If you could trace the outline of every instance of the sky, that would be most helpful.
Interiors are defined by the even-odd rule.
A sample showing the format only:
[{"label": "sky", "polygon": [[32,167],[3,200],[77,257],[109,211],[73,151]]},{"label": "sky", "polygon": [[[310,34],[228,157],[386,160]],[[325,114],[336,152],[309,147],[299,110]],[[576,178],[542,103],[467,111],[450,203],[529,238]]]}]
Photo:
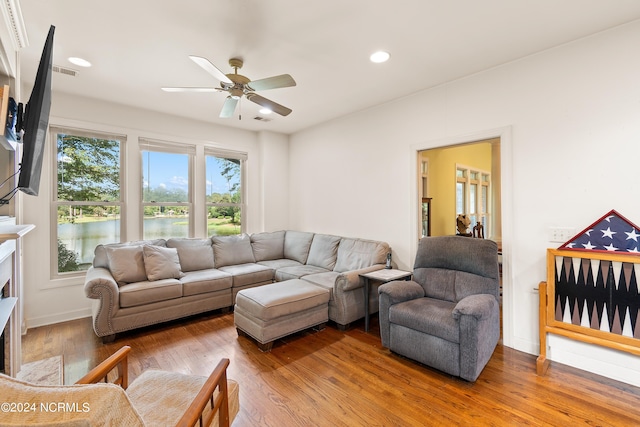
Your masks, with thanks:
[{"label": "sky", "polygon": [[[160,186],[169,189],[177,189],[188,190],[188,155],[182,154],[155,152],[144,151],[143,154],[143,173],[145,188],[149,183],[149,176],[151,188],[155,188]],[[229,191],[227,182],[220,172],[220,166],[213,156],[207,156],[206,173],[207,184],[206,189],[206,194],[217,193],[226,193]],[[151,160],[149,165],[149,155]]]}]

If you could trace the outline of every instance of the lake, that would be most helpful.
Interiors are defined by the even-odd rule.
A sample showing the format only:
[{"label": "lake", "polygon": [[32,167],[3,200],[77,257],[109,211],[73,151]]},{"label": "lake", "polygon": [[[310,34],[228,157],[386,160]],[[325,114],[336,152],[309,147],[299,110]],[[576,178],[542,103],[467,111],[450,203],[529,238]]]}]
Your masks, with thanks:
[{"label": "lake", "polygon": [[[58,225],[58,236],[68,249],[76,252],[79,256],[78,263],[92,263],[95,247],[100,244],[120,242],[120,219],[109,220],[79,223],[64,223]],[[188,237],[188,219],[183,217],[159,217],[157,218],[145,218],[143,225],[145,239],[149,239],[177,237]]]}]

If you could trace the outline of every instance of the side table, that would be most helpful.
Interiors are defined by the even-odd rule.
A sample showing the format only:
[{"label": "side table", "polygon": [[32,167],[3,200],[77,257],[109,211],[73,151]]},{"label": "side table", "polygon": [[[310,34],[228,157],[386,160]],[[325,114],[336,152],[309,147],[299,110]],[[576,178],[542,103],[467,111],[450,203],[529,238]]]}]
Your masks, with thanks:
[{"label": "side table", "polygon": [[364,297],[365,319],[365,332],[369,332],[369,305],[370,283],[371,279],[377,281],[381,284],[397,280],[410,280],[412,276],[412,272],[393,269],[382,269],[358,275],[364,279]]}]

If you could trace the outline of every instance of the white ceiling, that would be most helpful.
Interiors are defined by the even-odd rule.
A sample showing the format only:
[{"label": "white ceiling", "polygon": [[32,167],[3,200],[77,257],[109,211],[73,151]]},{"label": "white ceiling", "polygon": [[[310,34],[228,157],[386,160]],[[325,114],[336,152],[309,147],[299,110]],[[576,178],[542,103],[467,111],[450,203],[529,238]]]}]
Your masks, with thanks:
[{"label": "white ceiling", "polygon": [[[54,73],[53,90],[60,91],[245,129],[290,133],[499,65],[640,18],[640,0],[333,0],[313,1],[287,0],[55,0],[20,0],[29,43],[20,54],[21,76],[26,83],[33,80],[48,28],[52,24],[56,26],[54,64],[80,71],[76,77]],[[259,92],[264,96],[294,110],[287,118],[272,114],[269,122],[257,122],[258,106],[244,99],[241,104],[242,118],[218,119],[226,93],[166,93],[159,89],[164,86],[218,86],[218,82],[189,59],[188,54],[205,57],[229,74],[228,58],[240,57],[246,62],[240,73],[254,80],[285,73],[292,74],[298,86]],[[367,57],[377,49],[389,50],[392,58],[385,64],[372,64]],[[82,69],[66,61],[69,56],[83,57],[93,63],[93,68]]]}]

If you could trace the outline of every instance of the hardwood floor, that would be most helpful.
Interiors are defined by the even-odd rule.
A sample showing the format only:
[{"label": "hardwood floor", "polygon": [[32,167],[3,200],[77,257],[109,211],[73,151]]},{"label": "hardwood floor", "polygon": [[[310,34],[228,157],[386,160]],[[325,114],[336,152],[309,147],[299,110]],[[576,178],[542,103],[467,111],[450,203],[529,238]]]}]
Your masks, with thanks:
[{"label": "hardwood floor", "polygon": [[29,330],[23,338],[23,364],[60,354],[64,356],[65,384],[73,383],[99,362],[124,345],[131,345],[130,381],[146,369],[155,368],[207,376],[222,356],[232,360],[227,375],[240,383],[240,411],[233,425],[237,427],[250,426],[350,426],[501,425],[566,426],[571,425],[628,426],[640,424],[640,389],[552,362],[547,375],[543,378],[536,375],[535,356],[506,348],[499,344],[490,362],[475,383],[469,383],[418,364],[390,352],[380,345],[377,317],[373,316],[369,333],[364,333],[362,321],[344,333],[331,325],[319,332],[303,332],[276,342],[271,353],[260,353],[255,342],[237,335],[233,322],[233,313],[214,313],[120,335],[115,342],[104,345],[93,333],[89,318]]}]

